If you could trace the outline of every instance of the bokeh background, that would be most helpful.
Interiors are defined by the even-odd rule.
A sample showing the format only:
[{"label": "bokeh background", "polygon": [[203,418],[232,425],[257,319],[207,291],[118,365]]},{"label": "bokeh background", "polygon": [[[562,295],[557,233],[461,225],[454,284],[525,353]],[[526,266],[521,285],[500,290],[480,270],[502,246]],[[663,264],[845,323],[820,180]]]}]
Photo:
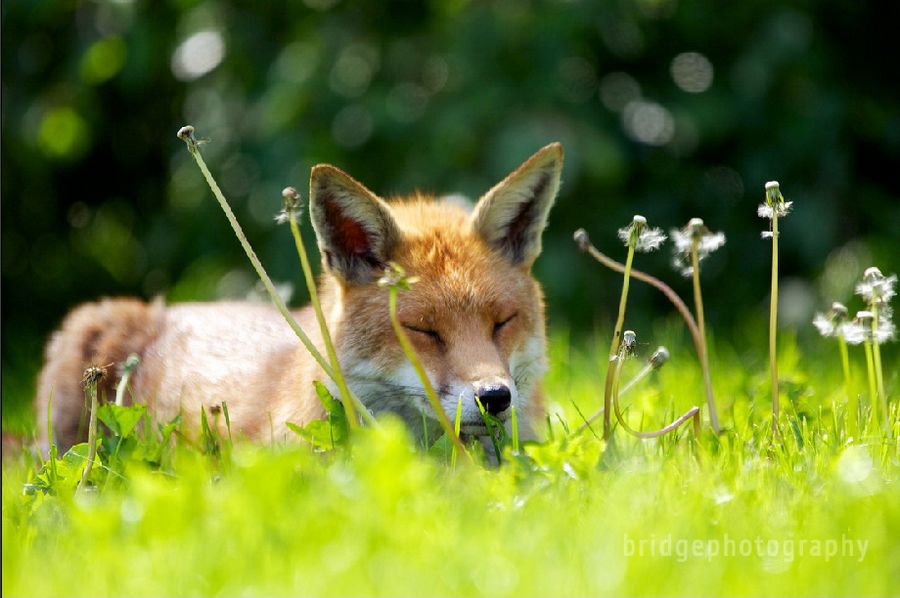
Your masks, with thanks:
[{"label": "bokeh background", "polygon": [[[781,315],[785,326],[808,338],[813,310],[851,297],[853,282],[869,264],[895,273],[900,253],[900,80],[896,75],[898,5],[845,0],[721,2],[715,0],[419,1],[34,0],[2,3],[2,378],[4,428],[16,427],[29,404],[45,338],[73,304],[104,295],[166,296],[171,301],[242,297],[254,291],[255,279],[233,235],[175,132],[189,122],[208,140],[203,152],[267,268],[278,281],[300,283],[289,232],[273,223],[283,185],[305,188],[313,163],[333,162],[385,197],[418,189],[477,197],[539,147],[557,139],[566,146],[564,183],[536,270],[548,293],[551,327],[584,336],[609,326],[621,281],[580,254],[571,241],[572,230],[584,226],[601,249],[622,259],[614,231],[638,212],[667,230],[697,215],[728,236],[728,244],[704,265],[707,312],[718,339],[737,345],[766,318],[770,252],[758,234],[767,224],[754,215],[766,181],[776,178],[796,210],[783,222]],[[664,301],[636,284],[631,314],[640,323],[670,312]],[[639,257],[638,266],[672,281],[687,296],[690,286],[669,267],[669,254]],[[303,285],[295,284],[294,304],[306,301]],[[752,350],[762,364],[763,345]]]}]

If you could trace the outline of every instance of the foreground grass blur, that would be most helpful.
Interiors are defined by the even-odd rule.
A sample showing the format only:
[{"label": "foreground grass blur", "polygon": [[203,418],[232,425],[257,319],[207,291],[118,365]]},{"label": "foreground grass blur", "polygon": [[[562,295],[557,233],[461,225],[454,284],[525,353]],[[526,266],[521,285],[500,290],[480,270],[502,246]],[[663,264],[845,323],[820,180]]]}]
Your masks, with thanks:
[{"label": "foreground grass blur", "polygon": [[[765,368],[748,368],[729,347],[718,347],[716,384],[726,433],[716,438],[707,428],[697,444],[688,431],[653,441],[640,441],[615,430],[608,445],[587,431],[577,438],[565,433],[582,422],[570,399],[586,414],[603,401],[598,362],[555,334],[547,383],[553,436],[544,445],[527,445],[498,470],[446,465],[446,452],[425,455],[394,422],[353,436],[352,453],[314,453],[304,445],[256,446],[240,442],[213,457],[181,440],[163,463],[153,468],[135,459],[93,493],[22,493],[31,471],[24,456],[3,461],[3,595],[596,595],[600,594],[889,595],[900,574],[900,505],[898,444],[883,437],[875,423],[858,438],[847,437],[840,371],[821,361],[805,360],[788,338],[780,351],[784,390],[783,441],[772,443]],[[702,375],[686,351],[674,350],[674,361],[626,397],[631,425],[651,428],[703,397]]]}]

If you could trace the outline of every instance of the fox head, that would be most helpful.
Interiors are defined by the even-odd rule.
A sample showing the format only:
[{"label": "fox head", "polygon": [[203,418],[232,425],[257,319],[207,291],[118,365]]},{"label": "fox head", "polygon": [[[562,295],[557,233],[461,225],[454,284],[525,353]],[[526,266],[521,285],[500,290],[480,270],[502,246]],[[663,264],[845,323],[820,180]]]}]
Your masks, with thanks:
[{"label": "fox head", "polygon": [[541,416],[542,408],[538,386],[545,367],[545,330],[543,294],[530,269],[541,251],[541,235],[559,187],[563,158],[562,145],[555,143],[542,148],[481,198],[473,210],[420,196],[386,202],[342,171],[326,164],[313,167],[310,184],[310,213],[326,274],[322,292],[330,308],[330,327],[348,383],[373,412],[390,411],[402,416],[414,430],[423,425],[423,414],[433,427],[437,419],[420,382],[396,338],[389,319],[388,291],[376,285],[388,262],[397,263],[420,281],[398,296],[398,316],[452,423],[461,400],[461,430],[473,436],[486,433],[475,397],[492,414],[508,422],[513,404],[522,424]]}]

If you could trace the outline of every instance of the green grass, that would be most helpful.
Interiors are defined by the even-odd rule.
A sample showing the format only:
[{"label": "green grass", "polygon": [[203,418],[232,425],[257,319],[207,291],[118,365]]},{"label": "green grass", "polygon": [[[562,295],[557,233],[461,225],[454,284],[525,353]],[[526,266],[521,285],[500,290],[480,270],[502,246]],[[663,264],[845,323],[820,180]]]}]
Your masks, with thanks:
[{"label": "green grass", "polygon": [[[852,441],[844,432],[844,392],[838,360],[805,358],[789,334],[780,335],[779,368],[783,390],[782,439],[773,443],[763,337],[752,348],[710,347],[724,435],[715,438],[706,426],[698,444],[688,429],[655,441],[638,441],[616,428],[606,446],[588,431],[576,439],[566,435],[562,421],[574,430],[581,422],[571,400],[588,416],[602,401],[602,345],[590,350],[555,333],[546,388],[550,403],[553,440],[526,447],[499,469],[447,464],[450,450],[422,453],[395,423],[354,435],[350,451],[315,453],[305,446],[256,446],[220,435],[189,445],[183,440],[155,461],[127,442],[113,465],[124,479],[96,469],[92,477],[103,491],[76,495],[62,484],[55,495],[22,492],[32,470],[25,456],[3,460],[3,595],[657,595],[896,595],[900,569],[900,460],[897,440],[887,440],[874,425]],[[676,342],[672,361],[623,398],[631,425],[654,429],[705,398],[702,377],[693,354],[663,327],[658,332]],[[864,385],[862,361],[854,354],[855,379]],[[888,368],[887,388],[897,389],[897,368]],[[72,475],[76,468],[61,461],[58,476]],[[626,365],[625,379],[641,365],[637,361]]]}]

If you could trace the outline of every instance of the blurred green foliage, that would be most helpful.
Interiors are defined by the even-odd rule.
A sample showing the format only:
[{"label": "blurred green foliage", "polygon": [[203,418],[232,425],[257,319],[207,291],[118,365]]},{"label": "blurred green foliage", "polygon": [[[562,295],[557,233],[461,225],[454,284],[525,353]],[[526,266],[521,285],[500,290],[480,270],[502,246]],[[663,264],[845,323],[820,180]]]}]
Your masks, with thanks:
[{"label": "blurred green foliage", "polygon": [[[758,233],[766,224],[754,216],[766,180],[778,179],[796,211],[783,224],[782,265],[787,323],[805,324],[814,308],[833,299],[847,300],[862,269],[874,263],[887,272],[897,271],[900,246],[900,101],[900,79],[889,74],[895,49],[896,6],[833,1],[721,3],[710,0],[521,1],[349,1],[97,0],[89,2],[35,0],[2,4],[2,335],[4,400],[29,399],[42,342],[71,305],[102,295],[129,294],[180,300],[243,296],[256,284],[245,259],[175,132],[187,122],[212,141],[203,149],[263,261],[277,280],[300,281],[288,233],[272,225],[283,185],[303,187],[313,163],[334,162],[386,197],[419,189],[477,197],[537,148],[557,139],[567,148],[564,183],[536,270],[549,296],[550,322],[585,330],[609,320],[620,282],[576,251],[570,233],[583,225],[602,250],[618,255],[614,231],[637,213],[668,229],[697,216],[728,235],[728,245],[705,265],[708,316],[717,332],[736,335],[745,316],[764,310],[770,250]],[[636,266],[677,280],[665,254],[642,258]],[[638,286],[633,297],[639,306],[668,309],[663,301]]]}]

